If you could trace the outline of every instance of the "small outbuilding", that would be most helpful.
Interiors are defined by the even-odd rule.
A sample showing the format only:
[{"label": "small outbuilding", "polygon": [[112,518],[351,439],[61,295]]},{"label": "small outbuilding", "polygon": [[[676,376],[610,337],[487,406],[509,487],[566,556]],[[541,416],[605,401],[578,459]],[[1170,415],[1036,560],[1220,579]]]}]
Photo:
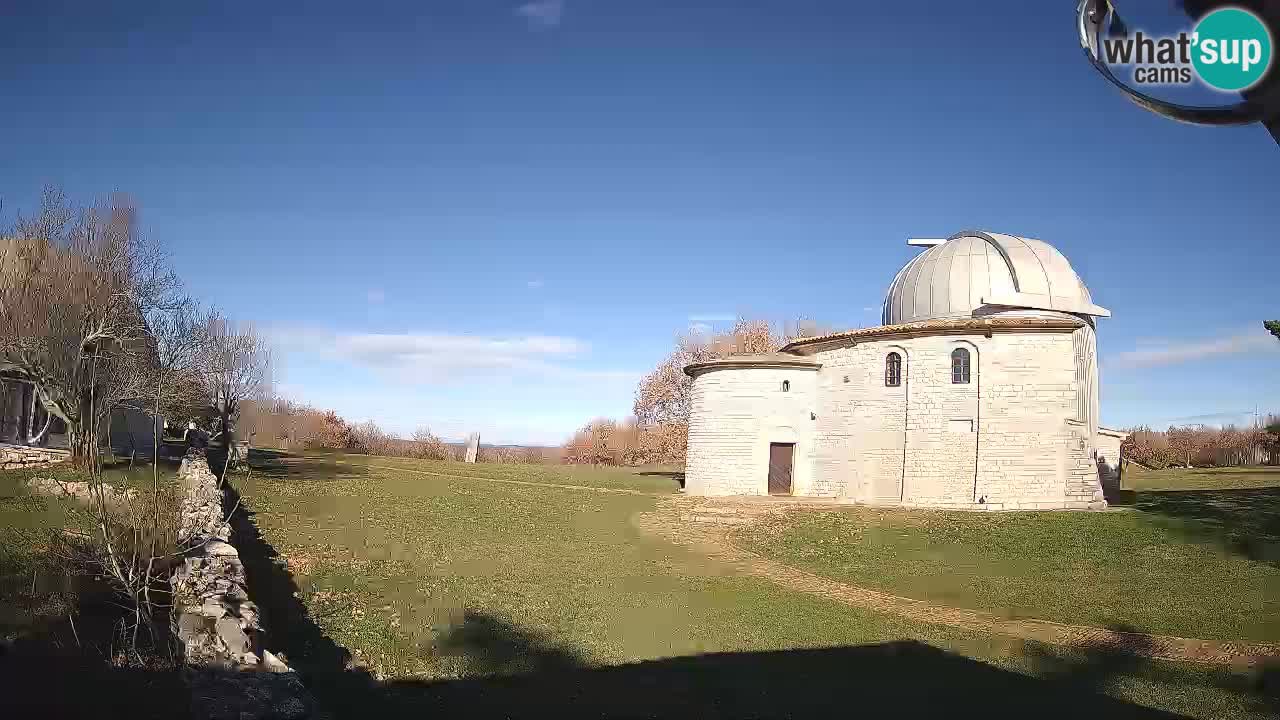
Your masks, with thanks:
[{"label": "small outbuilding", "polygon": [[1117,465],[1118,433],[1100,428],[1096,320],[1111,313],[1093,303],[1090,293],[1064,255],[1044,241],[981,231],[964,231],[944,240],[910,242],[927,248],[898,271],[886,294],[880,326],[796,339],[776,353],[735,356],[686,366],[693,380],[685,491],[699,495],[789,495],[831,498],[856,503],[982,509],[1105,508],[1098,468]]},{"label": "small outbuilding", "polygon": [[[0,374],[0,463],[4,463],[7,456],[30,457],[38,450],[62,451],[68,447],[67,425],[63,420],[50,414],[39,400],[39,395],[33,383],[15,376]],[[114,408],[109,417],[109,423],[102,437],[103,444],[119,456],[130,457],[134,455],[149,456],[154,454],[153,428],[154,416],[135,408],[122,405]],[[46,453],[47,457],[62,458],[61,452]]]}]

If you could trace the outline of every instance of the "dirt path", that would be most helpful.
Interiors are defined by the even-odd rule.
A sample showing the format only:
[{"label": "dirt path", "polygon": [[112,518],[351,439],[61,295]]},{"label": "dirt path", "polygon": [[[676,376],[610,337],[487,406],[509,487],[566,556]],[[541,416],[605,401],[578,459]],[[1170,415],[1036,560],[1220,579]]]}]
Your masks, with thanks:
[{"label": "dirt path", "polygon": [[1280,656],[1280,644],[1193,639],[1128,632],[1030,619],[1009,619],[981,611],[934,605],[922,601],[842,583],[764,557],[734,544],[731,535],[733,529],[754,522],[767,514],[788,511],[785,506],[730,501],[710,503],[685,497],[661,499],[657,511],[639,514],[634,521],[642,531],[680,545],[690,546],[740,571],[769,581],[786,589],[812,594],[851,606],[902,616],[914,621],[1002,635],[1063,646],[1084,646],[1111,648],[1154,659],[1211,663],[1254,663]]}]

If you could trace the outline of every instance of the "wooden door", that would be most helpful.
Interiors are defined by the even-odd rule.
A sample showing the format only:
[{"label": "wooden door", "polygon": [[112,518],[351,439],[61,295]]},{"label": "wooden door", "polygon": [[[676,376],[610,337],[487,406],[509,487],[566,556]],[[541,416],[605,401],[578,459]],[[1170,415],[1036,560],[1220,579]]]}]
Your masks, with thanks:
[{"label": "wooden door", "polygon": [[792,474],[794,447],[794,443],[771,443],[769,457],[768,488],[769,495],[790,495],[792,491]]}]

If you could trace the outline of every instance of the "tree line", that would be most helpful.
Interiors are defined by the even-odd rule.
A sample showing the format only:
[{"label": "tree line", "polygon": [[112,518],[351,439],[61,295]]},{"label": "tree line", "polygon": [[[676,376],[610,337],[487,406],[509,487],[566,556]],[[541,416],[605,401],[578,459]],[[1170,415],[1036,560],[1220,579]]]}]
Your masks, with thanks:
[{"label": "tree line", "polygon": [[1241,428],[1233,426],[1214,428],[1199,426],[1171,426],[1165,431],[1155,431],[1145,426],[1133,429],[1122,445],[1122,459],[1153,469],[1280,464],[1280,415],[1272,414],[1258,427]]},{"label": "tree line", "polygon": [[[419,427],[408,439],[386,430],[373,421],[355,422],[346,420],[334,411],[318,409],[310,405],[278,397],[246,401],[241,408],[237,426],[239,435],[258,447],[292,450],[302,449],[339,451],[365,454],[439,460],[463,461],[466,450],[465,444],[445,441],[426,427]],[[525,447],[481,447],[477,460],[482,462],[517,463],[542,463],[560,461],[559,448]]]}]

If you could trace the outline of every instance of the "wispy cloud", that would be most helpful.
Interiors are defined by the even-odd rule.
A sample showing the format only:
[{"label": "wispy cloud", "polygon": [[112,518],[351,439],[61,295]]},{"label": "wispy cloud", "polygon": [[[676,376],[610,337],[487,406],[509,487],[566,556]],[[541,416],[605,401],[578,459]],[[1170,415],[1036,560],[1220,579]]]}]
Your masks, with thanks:
[{"label": "wispy cloud", "polygon": [[562,23],[565,5],[564,0],[534,0],[518,6],[515,10],[515,14],[525,19],[531,29],[549,29],[557,27]]},{"label": "wispy cloud", "polygon": [[861,310],[865,313],[872,313],[879,312],[882,308],[877,307],[873,306],[864,306]]},{"label": "wispy cloud", "polygon": [[386,298],[385,291],[381,289],[370,289],[367,293],[367,299],[370,304],[380,304],[384,302]]},{"label": "wispy cloud", "polygon": [[1188,341],[1152,341],[1132,350],[1122,352],[1115,356],[1115,366],[1123,368],[1137,368],[1178,364],[1197,361],[1217,356],[1280,351],[1280,343],[1260,328],[1256,330],[1242,331],[1217,337]]},{"label": "wispy cloud", "polygon": [[526,282],[528,288],[532,290],[536,290],[540,289],[545,286],[543,280],[539,279],[533,279]]},{"label": "wispy cloud", "polygon": [[695,334],[710,335],[716,328],[728,328],[736,322],[737,316],[731,313],[716,312],[689,314],[688,319],[688,331]]},{"label": "wispy cloud", "polygon": [[638,372],[605,370],[579,367],[571,362],[590,351],[589,343],[575,338],[538,335],[495,337],[429,333],[349,333],[308,330],[275,331],[272,338],[283,350],[316,354],[371,369],[403,382],[431,384],[478,377],[502,377],[535,376],[553,378],[582,378],[631,379],[639,376]]},{"label": "wispy cloud", "polygon": [[1249,410],[1229,411],[1191,415],[1172,418],[1172,420],[1180,422],[1193,422],[1210,423],[1214,421],[1234,421],[1244,418],[1252,419],[1255,413],[1254,409]]},{"label": "wispy cloud", "polygon": [[736,321],[737,317],[734,313],[700,313],[688,315],[688,320],[692,323],[705,323],[709,324],[726,323],[732,323]]}]

